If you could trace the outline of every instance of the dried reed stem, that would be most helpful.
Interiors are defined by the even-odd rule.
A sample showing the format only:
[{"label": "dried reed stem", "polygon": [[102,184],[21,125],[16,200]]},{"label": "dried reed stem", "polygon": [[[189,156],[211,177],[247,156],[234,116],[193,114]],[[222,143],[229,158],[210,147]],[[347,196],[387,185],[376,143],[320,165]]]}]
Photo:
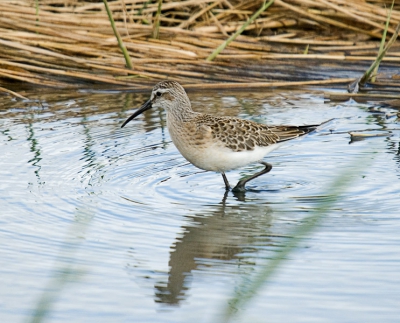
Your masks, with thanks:
[{"label": "dried reed stem", "polygon": [[[30,1],[0,0],[0,81],[15,80],[44,86],[73,88],[97,84],[102,85],[141,88],[149,86],[162,79],[173,78],[187,85],[204,83],[213,84],[217,87],[224,83],[227,88],[234,84],[246,83],[276,86],[280,84],[305,85],[300,82],[324,82],[337,75],[345,74],[347,79],[357,75],[360,69],[365,70],[366,62],[375,60],[382,29],[387,19],[384,1],[308,0],[277,0],[265,11],[266,7],[272,2],[239,0],[171,0],[167,2],[142,0],[120,0],[97,2],[90,0],[56,0]],[[394,69],[400,68],[400,46],[394,42],[389,53],[383,60]],[[397,26],[400,22],[400,3],[394,2],[390,22],[386,24],[388,34],[394,34]],[[400,86],[400,79],[393,76],[384,76],[380,73],[380,82]],[[211,65],[207,60],[213,59],[210,54],[217,48],[221,51]]]},{"label": "dried reed stem", "polygon": [[211,55],[207,57],[206,61],[211,61],[215,59],[215,58],[220,52],[224,50],[226,46],[227,46],[243,32],[250,24],[254,22],[257,17],[270,6],[273,4],[274,0],[270,0],[268,3],[264,3],[262,7],[247,20],[239,30],[238,30],[230,37],[217,48],[215,49]]}]

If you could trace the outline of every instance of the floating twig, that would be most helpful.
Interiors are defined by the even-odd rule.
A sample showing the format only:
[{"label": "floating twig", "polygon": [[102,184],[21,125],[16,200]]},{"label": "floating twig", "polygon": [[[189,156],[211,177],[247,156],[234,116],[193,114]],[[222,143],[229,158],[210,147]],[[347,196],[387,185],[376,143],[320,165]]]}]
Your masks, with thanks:
[{"label": "floating twig", "polygon": [[8,93],[16,97],[23,99],[28,100],[27,98],[21,95],[16,92],[10,90],[2,87],[0,87],[0,91]]}]

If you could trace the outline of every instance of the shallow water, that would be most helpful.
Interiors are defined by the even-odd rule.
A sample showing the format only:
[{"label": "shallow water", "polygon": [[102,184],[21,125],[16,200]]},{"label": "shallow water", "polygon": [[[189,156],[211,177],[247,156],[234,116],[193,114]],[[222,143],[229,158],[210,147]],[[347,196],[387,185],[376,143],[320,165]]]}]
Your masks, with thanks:
[{"label": "shallow water", "polygon": [[[251,278],[286,245],[294,229],[325,200],[331,198],[330,184],[346,170],[349,183],[316,230],[301,243],[250,303],[237,309],[235,322],[398,322],[400,315],[400,214],[399,210],[400,168],[400,129],[398,120],[384,116],[391,110],[369,111],[369,106],[350,101],[339,104],[326,102],[319,91],[263,90],[259,93],[237,92],[189,93],[195,111],[235,116],[271,124],[312,124],[335,118],[320,130],[300,139],[289,142],[265,158],[274,168],[270,173],[249,183],[245,196],[226,195],[220,174],[198,170],[183,159],[172,143],[165,125],[165,112],[160,110],[149,111],[121,129],[121,124],[148,96],[129,93],[40,93],[35,101],[21,102],[3,96],[0,105],[0,208],[2,212],[0,219],[0,322],[29,321],[37,309],[47,309],[48,322],[219,322],[237,288]],[[261,168],[256,164],[226,174],[232,183]],[[368,130],[373,133],[389,135],[352,141],[348,132]]]}]

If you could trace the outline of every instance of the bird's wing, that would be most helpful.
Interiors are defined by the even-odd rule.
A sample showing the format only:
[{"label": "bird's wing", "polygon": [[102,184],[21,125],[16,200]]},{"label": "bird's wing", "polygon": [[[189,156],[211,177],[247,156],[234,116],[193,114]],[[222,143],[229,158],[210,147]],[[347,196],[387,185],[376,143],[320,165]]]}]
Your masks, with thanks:
[{"label": "bird's wing", "polygon": [[216,117],[208,115],[202,115],[197,117],[195,121],[199,129],[206,127],[210,129],[213,139],[226,147],[235,151],[241,151],[252,150],[257,146],[267,146],[279,142],[279,137],[267,126],[250,121],[236,118],[220,117]]},{"label": "bird's wing", "polygon": [[263,147],[296,138],[315,130],[318,125],[300,126],[269,126],[251,121],[237,118],[225,117],[216,117],[211,115],[201,114],[194,119],[195,123],[200,131],[202,131],[206,128],[215,141],[234,151],[240,151],[253,150],[256,146]]}]

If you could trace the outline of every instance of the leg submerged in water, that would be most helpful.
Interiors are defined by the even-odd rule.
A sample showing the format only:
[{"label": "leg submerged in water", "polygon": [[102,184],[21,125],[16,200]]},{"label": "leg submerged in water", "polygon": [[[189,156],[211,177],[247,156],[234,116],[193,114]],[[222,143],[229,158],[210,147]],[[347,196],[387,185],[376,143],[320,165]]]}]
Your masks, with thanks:
[{"label": "leg submerged in water", "polygon": [[262,175],[267,173],[272,169],[272,165],[268,163],[264,162],[260,162],[266,167],[263,170],[249,177],[239,181],[232,191],[235,192],[244,192],[245,190],[245,184],[250,181]]},{"label": "leg submerged in water", "polygon": [[223,178],[225,185],[226,192],[227,190],[228,192],[231,188],[227,178],[225,174],[225,173],[222,172],[221,174]]}]

